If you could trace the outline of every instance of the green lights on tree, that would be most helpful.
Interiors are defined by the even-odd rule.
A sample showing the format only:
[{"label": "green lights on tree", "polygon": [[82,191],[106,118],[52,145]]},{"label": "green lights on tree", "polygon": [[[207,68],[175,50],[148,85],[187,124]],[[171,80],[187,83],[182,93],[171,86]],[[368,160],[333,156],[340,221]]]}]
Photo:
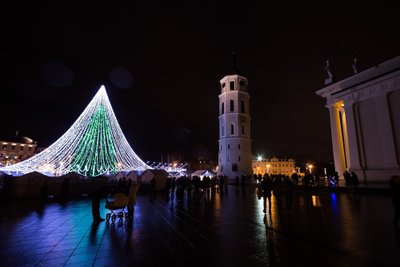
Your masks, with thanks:
[{"label": "green lights on tree", "polygon": [[129,145],[121,129],[115,116],[103,85],[84,111],[66,133],[45,150],[31,158],[19,163],[2,168],[0,170],[14,175],[27,173],[36,171],[49,175],[58,176],[71,172],[75,172],[85,176],[89,176],[93,177],[108,173],[115,173],[121,171],[143,170],[151,168],[142,161],[135,153]]}]

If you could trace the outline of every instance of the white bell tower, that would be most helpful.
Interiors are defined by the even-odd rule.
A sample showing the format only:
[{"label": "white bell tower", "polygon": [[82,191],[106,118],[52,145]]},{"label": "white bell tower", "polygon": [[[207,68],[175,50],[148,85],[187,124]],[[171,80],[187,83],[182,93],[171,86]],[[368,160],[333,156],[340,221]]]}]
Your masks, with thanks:
[{"label": "white bell tower", "polygon": [[228,74],[220,80],[221,88],[221,93],[219,96],[219,146],[218,169],[218,175],[227,176],[229,180],[233,180],[238,176],[252,174],[252,166],[251,135],[250,128],[251,130],[250,103],[249,104],[250,97],[248,91],[248,82],[247,78],[241,75],[240,71],[236,68],[235,58],[233,58],[233,66]]}]

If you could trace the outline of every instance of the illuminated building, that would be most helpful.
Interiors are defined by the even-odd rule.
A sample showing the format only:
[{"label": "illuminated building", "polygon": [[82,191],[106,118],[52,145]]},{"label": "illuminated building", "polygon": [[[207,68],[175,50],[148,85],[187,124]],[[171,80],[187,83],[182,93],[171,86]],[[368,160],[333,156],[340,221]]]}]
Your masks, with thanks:
[{"label": "illuminated building", "polygon": [[252,160],[252,163],[253,173],[258,175],[259,174],[263,176],[264,174],[275,175],[284,175],[288,176],[292,175],[293,172],[296,172],[295,165],[295,160],[293,159],[281,159],[274,157],[266,159],[260,158],[262,157],[257,157]]},{"label": "illuminated building", "polygon": [[345,170],[354,171],[363,182],[387,182],[392,175],[400,174],[400,98],[400,55],[391,59],[360,72],[354,69],[354,75],[339,81],[333,81],[315,93],[320,96],[326,98],[326,106],[329,110],[333,153],[336,171],[342,176]]},{"label": "illuminated building", "polygon": [[0,151],[0,162],[1,166],[7,166],[24,160],[34,155],[37,144],[33,142],[26,140],[23,142],[18,142],[0,141],[1,150]]},{"label": "illuminated building", "polygon": [[218,175],[226,176],[230,179],[234,179],[238,176],[252,174],[252,154],[251,150],[250,115],[250,97],[248,91],[248,81],[246,77],[242,76],[234,63],[231,72],[220,80],[221,88],[221,93],[219,96],[219,144],[218,167]]}]

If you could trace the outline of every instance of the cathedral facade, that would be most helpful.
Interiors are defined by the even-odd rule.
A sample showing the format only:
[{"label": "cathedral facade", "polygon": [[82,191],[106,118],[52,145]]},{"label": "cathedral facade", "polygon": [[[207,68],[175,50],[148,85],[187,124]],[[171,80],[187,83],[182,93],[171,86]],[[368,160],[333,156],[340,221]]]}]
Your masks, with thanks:
[{"label": "cathedral facade", "polygon": [[317,91],[316,94],[326,99],[326,106],[329,110],[331,129],[334,161],[336,171],[342,176],[345,170],[355,172],[363,183],[378,182],[387,183],[392,175],[400,175],[400,59],[400,55],[391,59],[359,72],[355,70],[354,75],[339,81],[332,81],[323,88]]}]

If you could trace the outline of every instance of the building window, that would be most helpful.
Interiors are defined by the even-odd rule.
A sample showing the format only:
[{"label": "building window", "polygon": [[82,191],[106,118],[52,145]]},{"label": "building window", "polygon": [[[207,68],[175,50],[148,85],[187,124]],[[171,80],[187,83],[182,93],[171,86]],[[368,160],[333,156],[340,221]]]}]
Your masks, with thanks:
[{"label": "building window", "polygon": [[22,146],[20,146],[20,151],[23,151],[24,149],[24,147]]},{"label": "building window", "polygon": [[240,155],[238,158],[239,163],[241,160]]},{"label": "building window", "polygon": [[238,171],[238,165],[236,164],[232,164],[232,171]]},{"label": "building window", "polygon": [[230,161],[228,156],[228,160],[227,158],[228,162]]},{"label": "building window", "polygon": [[224,126],[222,126],[221,131],[221,135],[224,136],[225,135],[224,130]]},{"label": "building window", "polygon": [[238,144],[238,148],[240,151],[240,144]]},{"label": "building window", "polygon": [[241,113],[245,113],[245,105],[243,100],[241,100]]},{"label": "building window", "polygon": [[11,148],[11,150],[15,150],[15,145],[12,145]]},{"label": "building window", "polygon": [[7,146],[8,145],[3,144],[2,146],[2,150],[6,150]]},{"label": "building window", "polygon": [[240,80],[239,84],[241,85],[239,86],[244,86],[245,84],[243,80]]},{"label": "building window", "polygon": [[245,135],[245,129],[244,124],[241,125],[242,131],[242,135]]},{"label": "building window", "polygon": [[224,88],[226,84],[224,82],[222,85],[222,88]]},{"label": "building window", "polygon": [[224,102],[222,102],[221,107],[221,115],[224,114]]},{"label": "building window", "polygon": [[234,90],[234,81],[231,81],[230,84],[230,89],[231,91]]},{"label": "building window", "polygon": [[231,135],[234,135],[234,124],[231,124]]},{"label": "building window", "polygon": [[234,100],[230,100],[230,111],[233,112],[234,110]]},{"label": "building window", "polygon": [[230,149],[230,144],[228,144],[228,149]]}]

